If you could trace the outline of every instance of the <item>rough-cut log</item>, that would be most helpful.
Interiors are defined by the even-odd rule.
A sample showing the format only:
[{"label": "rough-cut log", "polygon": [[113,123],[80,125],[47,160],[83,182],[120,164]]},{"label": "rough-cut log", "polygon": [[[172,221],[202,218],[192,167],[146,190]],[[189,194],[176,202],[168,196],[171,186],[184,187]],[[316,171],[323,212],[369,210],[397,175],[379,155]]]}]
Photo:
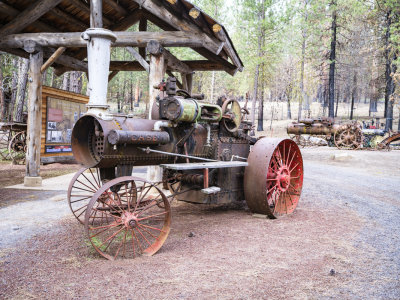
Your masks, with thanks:
[{"label": "rough-cut log", "polygon": [[157,109],[153,109],[154,102],[159,93],[160,92],[153,87],[157,85],[163,80],[166,70],[162,46],[156,41],[151,41],[147,47],[147,51],[150,55],[150,59],[149,86],[149,119],[159,119]]},{"label": "rough-cut log", "polygon": [[127,51],[135,58],[146,71],[148,74],[150,71],[150,67],[146,60],[135,50],[131,47],[126,47]]},{"label": "rough-cut log", "polygon": [[41,69],[41,73],[44,73],[59,57],[63,54],[66,49],[65,47],[60,47],[55,51],[53,55],[51,55],[47,61],[42,65]]},{"label": "rough-cut log", "polygon": [[[139,24],[139,31],[143,32],[147,31],[147,19],[145,18],[141,18]],[[146,48],[144,47],[139,47],[139,53],[145,60],[146,56]]]},{"label": "rough-cut log", "polygon": [[108,82],[109,82],[120,72],[118,71],[113,71],[111,72],[110,73],[108,78]]},{"label": "rough-cut log", "polygon": [[[20,14],[20,11],[5,3],[3,2],[5,1],[0,1],[0,11],[5,14],[6,14],[11,17],[15,18],[16,17]],[[31,24],[33,25],[41,31],[46,32],[56,32],[58,31],[54,28],[40,21],[36,21]]]},{"label": "rough-cut log", "polygon": [[[211,70],[220,71],[224,71],[225,67],[221,64],[204,60],[197,60],[193,61],[183,61],[181,62],[188,66],[191,71],[213,71]],[[111,61],[110,66],[110,70],[113,71],[117,70],[122,71],[145,71],[145,69],[141,66],[139,62],[135,61],[131,62],[121,61]],[[169,71],[176,71],[172,70],[168,67]]]},{"label": "rough-cut log", "polygon": [[[170,31],[168,32],[113,32],[117,37],[117,41],[111,45],[114,47],[146,47],[151,40],[156,40],[165,47],[203,47],[203,42],[200,38],[189,33],[176,31]],[[70,33],[31,33],[17,34],[0,37],[0,48],[22,48],[25,40],[32,40],[37,44],[44,47],[81,47],[83,48],[87,46],[87,42],[81,38],[81,32],[74,32]]]},{"label": "rough-cut log", "polygon": [[222,26],[218,24],[214,24],[213,26],[213,30],[214,34],[218,37],[218,39],[224,42],[225,43],[223,48],[230,58],[235,66],[240,70],[238,71],[243,71],[243,64],[240,60],[234,49],[229,37],[226,35],[225,31]]},{"label": "rough-cut log", "polygon": [[[211,61],[216,62],[225,67],[222,70],[233,76],[235,75],[238,69],[237,67],[233,65],[223,58],[213,53],[207,49],[203,48],[193,48],[192,46],[192,49],[204,57],[210,60]],[[157,18],[150,13],[144,11],[143,14],[146,18],[157,26],[166,31],[175,31],[174,27],[173,27],[165,21]]]},{"label": "rough-cut log", "polygon": [[58,5],[62,0],[38,0],[33,3],[11,21],[7,24],[0,28],[0,36],[7,35],[19,32],[29,25],[33,23],[50,10]]},{"label": "rough-cut log", "polygon": [[190,94],[192,94],[193,84],[193,73],[189,73],[191,74],[185,74],[187,86],[187,92]]},{"label": "rough-cut log", "polygon": [[215,54],[218,55],[222,49],[224,43],[220,42],[215,38],[212,38],[203,32],[195,25],[182,18],[179,18],[167,10],[152,1],[132,0],[140,5],[144,9],[150,12],[158,18],[164,21],[177,30],[188,32],[194,35],[203,40],[203,47]]},{"label": "rough-cut log", "polygon": [[163,54],[167,64],[168,69],[172,70],[170,71],[176,71],[185,74],[192,73],[193,71],[188,65],[181,61],[167,50],[165,48]]},{"label": "rough-cut log", "polygon": [[[86,4],[80,0],[69,0],[71,4],[78,8],[82,11],[88,14],[90,14],[90,6]],[[108,26],[113,23],[112,21],[107,18],[103,15],[103,23],[107,26]]]},{"label": "rough-cut log", "polygon": [[89,25],[90,24],[86,24],[78,19],[67,13],[55,7],[49,13],[65,21],[78,28],[78,30],[82,30],[83,31],[87,29]]},{"label": "rough-cut log", "polygon": [[178,79],[172,72],[173,71],[168,70],[165,72],[169,75],[167,76],[174,77],[176,79],[176,83],[179,89],[183,89],[183,85],[182,84]]},{"label": "rough-cut log", "polygon": [[90,0],[90,26],[93,28],[101,28],[103,27],[103,23],[102,12],[103,11],[102,6],[102,0]]},{"label": "rough-cut log", "polygon": [[105,4],[106,4],[113,8],[113,10],[117,11],[120,15],[125,16],[128,14],[128,11],[120,5],[116,2],[113,0],[103,0]]},{"label": "rough-cut log", "polygon": [[[30,53],[30,67],[29,72],[30,82],[28,96],[28,118],[27,143],[26,166],[26,170],[25,185],[41,185],[40,172],[40,159],[42,118],[42,75],[40,71],[43,61],[43,51]],[[35,179],[33,181],[31,177],[40,177]]]}]

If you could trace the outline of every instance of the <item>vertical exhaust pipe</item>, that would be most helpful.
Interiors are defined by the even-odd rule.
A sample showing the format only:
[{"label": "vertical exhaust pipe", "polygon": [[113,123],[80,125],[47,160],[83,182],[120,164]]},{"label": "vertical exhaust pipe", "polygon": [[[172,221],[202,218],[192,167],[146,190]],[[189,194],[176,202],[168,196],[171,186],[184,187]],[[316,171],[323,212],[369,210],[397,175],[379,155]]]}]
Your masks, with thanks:
[{"label": "vertical exhaust pipe", "polygon": [[89,82],[89,89],[90,93],[89,98],[89,102],[87,105],[88,111],[87,113],[98,117],[104,119],[106,118],[106,113],[109,107],[107,103],[107,96],[108,80],[110,60],[111,50],[111,44],[115,42],[117,38],[113,32],[102,28],[90,28],[82,33],[82,39],[87,41],[88,60]]}]

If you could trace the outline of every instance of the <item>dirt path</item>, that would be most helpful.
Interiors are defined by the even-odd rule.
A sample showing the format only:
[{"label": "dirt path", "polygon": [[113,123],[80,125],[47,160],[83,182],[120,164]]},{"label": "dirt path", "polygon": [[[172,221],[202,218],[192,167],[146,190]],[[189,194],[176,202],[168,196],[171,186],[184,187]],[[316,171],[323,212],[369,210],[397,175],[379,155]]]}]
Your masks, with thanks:
[{"label": "dirt path", "polygon": [[[44,233],[36,233],[35,237],[20,236],[0,249],[0,298],[13,299],[95,299],[99,298],[122,299],[373,299],[400,299],[400,240],[397,230],[400,226],[400,199],[398,192],[400,181],[400,152],[357,152],[347,161],[332,161],[329,157],[337,152],[331,149],[305,149],[304,153],[305,161],[305,179],[303,195],[298,208],[293,215],[276,220],[254,218],[249,211],[183,204],[174,204],[172,231],[161,251],[152,257],[142,257],[134,260],[106,261],[95,254],[85,238],[84,228],[71,216],[47,222]],[[62,211],[67,203],[60,201],[54,201],[54,206],[46,212]],[[34,201],[31,205],[43,208],[44,202]],[[19,207],[7,206],[11,213],[13,207],[17,218]],[[189,237],[190,232],[194,232],[194,237]]]}]

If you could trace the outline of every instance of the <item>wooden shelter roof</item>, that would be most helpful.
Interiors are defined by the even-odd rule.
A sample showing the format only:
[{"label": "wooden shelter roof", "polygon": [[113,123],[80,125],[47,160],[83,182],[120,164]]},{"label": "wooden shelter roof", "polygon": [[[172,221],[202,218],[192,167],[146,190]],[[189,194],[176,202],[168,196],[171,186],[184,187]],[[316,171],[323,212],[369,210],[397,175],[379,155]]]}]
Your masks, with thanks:
[{"label": "wooden shelter roof", "polygon": [[[121,46],[141,47],[142,51],[149,39],[161,40],[161,44],[166,47],[170,46],[189,47],[204,57],[204,60],[181,62],[191,70],[223,70],[234,76],[237,70],[242,71],[243,65],[225,28],[215,20],[188,1],[184,0],[103,0],[103,27],[114,32],[121,32],[117,36],[117,41],[113,46]],[[90,8],[89,1],[81,0],[0,0],[0,50],[21,56],[27,57],[28,53],[22,50],[27,41],[33,41],[43,47],[45,59],[51,56],[58,47],[67,47],[66,51],[60,56],[54,64],[58,75],[70,70],[87,70],[85,41],[81,40],[79,34],[90,27]],[[140,71],[144,69],[138,61],[120,62],[111,62],[110,71]],[[137,32],[135,36],[121,33],[139,22],[139,31],[146,31],[146,24],[148,20],[161,29],[162,33],[151,33]],[[168,64],[169,71],[179,71],[172,64]],[[25,35],[30,33],[44,33],[41,35]]]}]

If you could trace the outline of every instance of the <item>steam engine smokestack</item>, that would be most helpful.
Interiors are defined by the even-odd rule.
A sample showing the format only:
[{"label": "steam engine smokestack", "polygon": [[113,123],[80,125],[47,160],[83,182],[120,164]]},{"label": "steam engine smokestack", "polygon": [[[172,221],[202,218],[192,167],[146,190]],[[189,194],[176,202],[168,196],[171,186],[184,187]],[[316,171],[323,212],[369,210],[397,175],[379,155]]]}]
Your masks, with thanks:
[{"label": "steam engine smokestack", "polygon": [[107,103],[107,94],[111,47],[111,43],[115,42],[116,36],[111,31],[101,28],[90,28],[82,33],[82,38],[87,41],[89,81],[90,85],[89,86],[90,93],[89,102],[87,105],[88,109],[88,114],[91,114],[101,118],[105,117],[106,112],[109,107]]}]

